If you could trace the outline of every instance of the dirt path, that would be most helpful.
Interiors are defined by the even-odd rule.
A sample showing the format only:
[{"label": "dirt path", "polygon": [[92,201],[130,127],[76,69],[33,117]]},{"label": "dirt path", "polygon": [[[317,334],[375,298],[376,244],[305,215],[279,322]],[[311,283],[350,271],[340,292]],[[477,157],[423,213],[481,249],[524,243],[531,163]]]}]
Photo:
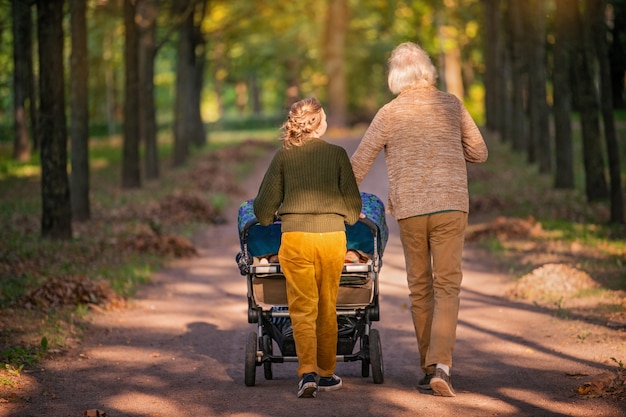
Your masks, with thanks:
[{"label": "dirt path", "polygon": [[[244,386],[244,349],[246,334],[255,327],[247,322],[246,285],[233,260],[239,249],[235,205],[229,208],[230,223],[200,231],[196,241],[201,257],[177,262],[154,276],[151,283],[143,288],[130,310],[94,314],[90,321],[82,346],[55,360],[43,363],[41,370],[31,374],[38,381],[30,386],[29,401],[0,404],[0,416],[80,416],[87,409],[103,409],[108,417],[133,416],[383,416],[625,416],[626,403],[609,398],[581,398],[574,390],[598,373],[615,367],[610,358],[626,361],[626,342],[623,333],[577,321],[564,320],[543,313],[527,305],[508,302],[503,296],[509,278],[490,269],[488,259],[478,250],[468,246],[464,256],[465,277],[452,380],[459,395],[455,398],[441,398],[417,389],[417,380],[421,377],[414,334],[408,310],[403,258],[395,220],[388,219],[391,233],[381,274],[381,320],[373,324],[381,333],[386,383],[376,386],[371,378],[362,378],[360,363],[340,363],[336,372],[344,378],[344,390],[320,394],[316,400],[296,399],[295,363],[273,365],[274,380],[264,381],[262,370],[257,372],[256,387]],[[361,188],[386,200],[385,170],[381,159]],[[261,178],[254,174],[247,188],[252,197]],[[351,154],[356,141],[341,141]],[[265,170],[262,163],[257,174]]]}]

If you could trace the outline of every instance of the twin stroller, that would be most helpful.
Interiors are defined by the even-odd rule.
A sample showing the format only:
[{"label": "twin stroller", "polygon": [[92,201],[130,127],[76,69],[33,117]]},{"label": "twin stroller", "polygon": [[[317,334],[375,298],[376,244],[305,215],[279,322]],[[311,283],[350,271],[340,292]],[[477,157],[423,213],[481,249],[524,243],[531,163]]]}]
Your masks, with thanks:
[{"label": "twin stroller", "polygon": [[[298,362],[288,310],[285,281],[277,256],[281,238],[281,225],[279,220],[268,226],[261,226],[254,215],[253,200],[247,200],[239,207],[238,226],[241,250],[237,256],[237,261],[241,274],[247,278],[248,322],[257,324],[257,331],[250,331],[247,336],[245,351],[245,386],[255,386],[256,366],[263,366],[265,379],[272,380],[272,363]],[[366,215],[354,225],[346,227],[347,243],[346,263],[343,268],[337,302],[338,335],[337,360],[345,362],[361,361],[361,373],[364,378],[370,376],[370,366],[374,384],[381,384],[384,380],[382,349],[379,332],[371,327],[371,322],[379,320],[379,289],[378,275],[382,265],[382,256],[388,235],[383,202],[374,195],[361,192],[362,212]]]}]

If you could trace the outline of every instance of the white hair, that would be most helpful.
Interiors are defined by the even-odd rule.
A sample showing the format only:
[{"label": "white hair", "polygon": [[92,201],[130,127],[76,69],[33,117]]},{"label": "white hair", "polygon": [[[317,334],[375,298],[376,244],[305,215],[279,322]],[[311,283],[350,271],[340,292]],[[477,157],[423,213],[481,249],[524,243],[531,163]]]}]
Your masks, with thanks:
[{"label": "white hair", "polygon": [[437,78],[437,72],[428,55],[419,45],[411,42],[406,42],[397,46],[392,53],[388,62],[389,66],[388,85],[391,92],[397,94],[409,87],[424,83],[431,85],[435,85]]}]

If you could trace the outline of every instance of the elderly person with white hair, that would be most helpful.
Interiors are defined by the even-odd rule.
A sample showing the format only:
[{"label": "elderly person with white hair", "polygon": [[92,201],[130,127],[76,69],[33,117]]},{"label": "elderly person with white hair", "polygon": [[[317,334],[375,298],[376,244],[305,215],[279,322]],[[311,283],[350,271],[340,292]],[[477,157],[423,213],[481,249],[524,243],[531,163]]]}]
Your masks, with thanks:
[{"label": "elderly person with white hair", "polygon": [[419,387],[433,390],[436,395],[451,397],[456,395],[450,379],[450,371],[456,336],[462,275],[462,254],[465,230],[468,222],[469,200],[466,162],[477,163],[487,161],[488,151],[480,131],[461,101],[453,95],[436,88],[437,73],[427,53],[415,43],[405,42],[396,47],[389,60],[388,84],[391,92],[398,95],[378,111],[351,158],[351,162],[357,183],[361,183],[379,153],[384,149],[389,182],[388,210],[397,219],[404,253],[411,310],[420,356],[420,366],[425,376],[417,383]]}]

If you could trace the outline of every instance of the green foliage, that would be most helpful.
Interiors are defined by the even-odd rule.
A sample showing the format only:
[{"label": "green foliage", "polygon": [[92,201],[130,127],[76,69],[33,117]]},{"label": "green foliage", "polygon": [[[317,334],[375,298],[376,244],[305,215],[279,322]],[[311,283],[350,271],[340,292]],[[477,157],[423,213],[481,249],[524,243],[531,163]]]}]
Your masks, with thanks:
[{"label": "green foliage", "polygon": [[41,340],[40,345],[41,351],[45,353],[47,351],[48,347],[48,339],[45,337],[44,336]]},{"label": "green foliage", "polygon": [[5,143],[12,143],[14,136],[13,128],[13,124],[8,122],[2,122],[9,117],[2,117],[2,110],[0,107],[0,144],[4,142]]},{"label": "green foliage", "polygon": [[222,211],[228,203],[230,200],[228,196],[226,194],[222,193],[214,193],[210,198],[211,203],[213,207],[215,207],[218,211]]},{"label": "green foliage", "polygon": [[15,387],[15,378],[19,376],[23,369],[23,365],[18,366],[10,364],[5,364],[5,368],[6,374],[0,373],[0,385],[7,387],[11,387],[11,388]]},{"label": "green foliage", "polygon": [[[11,49],[4,46],[12,44],[12,16],[10,4],[7,0],[0,3],[0,45],[4,45],[0,52],[0,120],[4,119],[9,113],[12,106],[12,81],[10,77],[13,73],[13,57]],[[5,132],[4,128],[0,127],[0,138],[4,137]]]},{"label": "green foliage", "polygon": [[[284,112],[287,89],[290,85],[298,85],[300,96],[315,95],[326,103],[328,82],[325,66],[324,46],[327,2],[288,2],[272,3],[238,1],[234,2],[216,1],[211,4],[200,27],[208,46],[202,108],[203,119],[210,123],[219,122],[226,128],[255,128],[269,125],[247,121],[242,124],[227,119],[255,118],[270,119]],[[464,80],[474,109],[477,103],[469,92],[481,82],[482,50],[480,24],[482,2],[475,0],[461,0],[456,7],[443,7],[439,2],[400,0],[391,3],[374,0],[349,0],[350,9],[345,54],[348,88],[347,95],[351,122],[366,122],[379,107],[390,99],[386,81],[386,61],[393,47],[404,41],[416,41],[422,44],[436,63],[442,48],[437,26],[445,22],[458,30],[457,43],[463,55],[462,60],[473,76]],[[89,82],[89,116],[93,136],[98,137],[121,134],[124,79],[124,29],[120,2],[88,2],[87,15]],[[154,92],[158,119],[173,119],[175,92],[177,51],[177,19],[172,15],[169,5],[159,4],[156,40],[160,46],[155,57]],[[12,58],[11,47],[0,51],[0,114],[0,141],[11,141],[13,137],[11,91]],[[3,2],[0,6],[0,22],[10,29],[10,2]],[[262,117],[252,105],[253,79],[258,90]],[[2,30],[0,36],[3,45],[12,45],[11,30]],[[480,108],[472,113],[480,118]]]},{"label": "green foliage", "polygon": [[9,152],[9,145],[5,146],[0,146],[0,181],[9,178],[23,178],[35,176],[38,176],[40,172],[40,162],[38,154],[33,154],[29,161],[23,162],[13,160]]},{"label": "green foliage", "polygon": [[0,308],[4,308],[12,304],[23,297],[29,289],[36,285],[37,281],[31,274],[24,274],[20,276],[8,276],[2,277],[0,284],[2,291],[0,295]]},{"label": "green foliage", "polygon": [[139,285],[148,283],[150,276],[158,267],[162,266],[162,262],[155,257],[136,256],[126,261],[126,263],[116,268],[105,268],[100,269],[101,276],[109,280],[114,291],[124,297],[130,297],[134,295]]},{"label": "green foliage", "polygon": [[0,361],[5,364],[5,369],[11,374],[19,374],[24,367],[29,367],[39,360],[46,352],[48,348],[48,342],[46,337],[42,337],[39,346],[32,347],[22,346],[18,345],[3,349],[0,355]]},{"label": "green foliage", "polygon": [[569,313],[567,309],[563,308],[562,304],[563,302],[563,297],[560,298],[560,299],[555,302],[555,315],[560,318],[564,319],[568,319]]}]

